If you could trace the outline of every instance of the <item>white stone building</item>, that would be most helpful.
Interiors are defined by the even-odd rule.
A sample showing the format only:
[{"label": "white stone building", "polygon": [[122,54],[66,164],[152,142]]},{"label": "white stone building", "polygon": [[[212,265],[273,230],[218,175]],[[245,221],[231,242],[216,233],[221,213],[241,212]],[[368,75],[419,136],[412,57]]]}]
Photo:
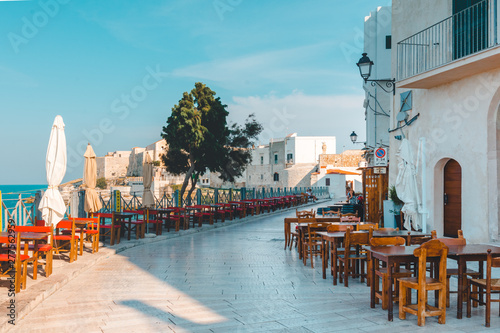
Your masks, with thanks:
[{"label": "white stone building", "polygon": [[323,153],[335,154],[336,148],[336,138],[332,136],[301,137],[294,133],[284,138],[273,139],[266,145],[256,146],[252,153],[252,163],[247,167],[246,174],[246,187],[251,188],[273,187],[288,188],[301,187],[305,188],[311,186],[311,174],[318,171],[318,167],[319,155]]},{"label": "white stone building", "polygon": [[[366,142],[365,147],[368,148],[365,158],[368,162],[368,166],[373,167],[373,154],[374,148],[381,146],[386,147],[389,145],[389,137],[390,119],[392,95],[392,88],[386,86],[386,82],[380,82],[382,86],[376,84],[371,82],[362,83],[365,91],[365,100],[364,105],[365,109],[366,129]],[[374,63],[371,73],[370,80],[390,80],[391,76],[391,48],[392,44],[391,19],[391,7],[379,7],[365,17],[364,30],[364,51]]]},{"label": "white stone building", "polygon": [[466,238],[472,243],[496,240],[499,234],[500,124],[498,111],[500,104],[500,48],[498,44],[499,29],[498,20],[500,7],[496,0],[470,1],[458,0],[393,0],[392,5],[392,73],[396,80],[397,89],[393,105],[390,141],[390,182],[394,183],[397,174],[396,153],[400,143],[394,136],[405,136],[411,143],[416,156],[419,146],[426,163],[420,166],[417,178],[428,214],[426,226],[428,231],[434,229],[441,235],[456,236],[457,229],[462,229]]}]

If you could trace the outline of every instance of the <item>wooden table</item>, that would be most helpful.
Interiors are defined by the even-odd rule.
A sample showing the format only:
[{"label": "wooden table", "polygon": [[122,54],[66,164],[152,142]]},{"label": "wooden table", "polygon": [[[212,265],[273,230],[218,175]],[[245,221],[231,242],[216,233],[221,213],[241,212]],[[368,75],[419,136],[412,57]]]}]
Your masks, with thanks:
[{"label": "wooden table", "polygon": [[[21,240],[27,241],[24,245],[23,253],[27,255],[29,251],[29,242],[33,240],[33,280],[37,279],[38,254],[38,245],[39,241],[46,239],[51,234],[48,232],[19,232]],[[12,237],[12,235],[16,235],[16,233],[2,232],[0,234],[1,237]]]},{"label": "wooden table", "polygon": [[[336,250],[339,240],[343,240],[345,233],[343,230],[338,232],[329,233],[327,232],[317,232],[322,238],[323,253],[322,262],[322,267],[323,279],[326,279],[326,269],[328,266],[329,249]],[[412,237],[425,237],[430,236],[430,234],[417,231],[405,231],[407,230],[399,231],[388,231],[374,230],[372,237],[395,237],[397,236],[406,238],[406,244],[409,245]],[[336,285],[336,277],[334,277],[333,285]],[[341,223],[344,225],[349,223]],[[358,223],[351,223],[354,224],[360,224]],[[331,263],[332,266],[335,263]]]},{"label": "wooden table", "polygon": [[457,318],[462,320],[463,304],[463,298],[464,290],[463,286],[464,278],[466,279],[466,275],[467,261],[476,261],[480,262],[479,267],[479,272],[482,279],[483,275],[483,261],[486,261],[487,255],[487,250],[491,249],[492,256],[496,257],[500,257],[500,247],[484,244],[469,244],[462,246],[449,246],[448,258],[457,260],[458,264],[458,285]]},{"label": "wooden table", "polygon": [[[165,227],[166,225],[168,232],[170,228],[170,214],[176,211],[172,208],[159,208],[155,210],[159,211],[158,212],[158,218],[165,221]],[[176,221],[175,222],[175,231],[178,232],[180,228],[180,219]]]},{"label": "wooden table", "polygon": [[[378,260],[386,263],[388,270],[388,280],[392,282],[392,269],[395,264],[399,266],[403,263],[407,263],[418,262],[418,258],[413,255],[413,251],[419,246],[383,246],[375,247],[369,246],[365,247],[374,262],[372,262],[371,269],[371,274],[370,281],[375,281],[375,269],[378,265],[374,260]],[[393,322],[393,284],[389,282],[388,289],[388,320]],[[370,283],[370,304],[371,308],[375,308],[375,283]]]},{"label": "wooden table", "polygon": [[[285,218],[284,221],[284,227],[285,245],[284,249],[288,248],[289,243],[291,240],[291,223],[298,223],[299,218],[295,217],[291,217],[293,218]],[[327,217],[329,218],[315,218],[316,222],[320,223],[323,222],[340,222],[340,218],[331,218]]]}]

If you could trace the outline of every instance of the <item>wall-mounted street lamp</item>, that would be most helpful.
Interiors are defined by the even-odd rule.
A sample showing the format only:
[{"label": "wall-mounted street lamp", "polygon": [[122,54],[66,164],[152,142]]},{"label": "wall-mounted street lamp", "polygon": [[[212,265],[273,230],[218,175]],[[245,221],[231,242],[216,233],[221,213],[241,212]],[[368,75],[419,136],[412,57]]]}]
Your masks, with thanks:
[{"label": "wall-mounted street lamp", "polygon": [[365,142],[356,142],[358,137],[356,133],[355,132],[354,130],[350,135],[350,138],[353,144],[365,144]]},{"label": "wall-mounted street lamp", "polygon": [[372,86],[378,85],[381,89],[388,93],[391,92],[395,95],[395,79],[368,80],[371,74],[372,67],[374,64],[367,55],[367,53],[362,53],[362,57],[361,57],[356,65],[358,66],[361,76],[366,83],[370,81]]}]

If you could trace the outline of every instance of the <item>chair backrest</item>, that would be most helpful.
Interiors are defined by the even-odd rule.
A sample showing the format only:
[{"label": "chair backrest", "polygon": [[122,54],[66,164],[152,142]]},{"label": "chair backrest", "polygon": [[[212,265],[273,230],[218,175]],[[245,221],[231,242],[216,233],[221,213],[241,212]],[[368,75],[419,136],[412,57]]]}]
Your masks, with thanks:
[{"label": "chair backrest", "polygon": [[308,237],[309,243],[312,243],[321,240],[321,236],[317,234],[317,232],[322,231],[327,231],[327,229],[329,225],[328,223],[312,223],[308,224]]},{"label": "chair backrest", "polygon": [[74,237],[75,233],[75,224],[73,220],[61,220],[56,226],[54,229],[55,230],[57,235],[59,234],[59,230],[62,229],[67,230],[71,230],[71,236]]},{"label": "chair backrest", "polygon": [[75,218],[71,219],[74,220],[76,222],[85,222],[86,224],[86,228],[88,229],[95,230],[99,229],[99,218],[97,217],[93,217],[95,218]]},{"label": "chair backrest", "polygon": [[378,223],[359,223],[361,224],[357,224],[357,231],[366,230],[370,230],[370,228],[373,228],[373,230],[378,230]]},{"label": "chair backrest", "polygon": [[466,245],[466,240],[463,236],[463,234],[462,230],[458,230],[458,238],[436,238],[448,246],[462,246]]},{"label": "chair backrest", "polygon": [[431,236],[411,236],[411,232],[409,230],[407,238],[410,240],[407,243],[410,245],[420,245],[425,243],[433,239],[436,239],[436,231],[434,230],[431,231]]},{"label": "chair backrest", "polygon": [[355,246],[368,245],[369,245],[369,241],[372,237],[373,233],[373,228],[370,228],[369,232],[367,233],[363,231],[352,231],[349,229],[346,230],[346,233],[344,239],[345,250],[346,252],[345,256],[348,257],[350,251],[352,251],[351,247]]},{"label": "chair backrest", "polygon": [[446,283],[446,272],[448,249],[447,245],[437,239],[433,239],[426,242],[413,251],[414,256],[419,258],[418,278],[419,284],[425,286],[426,280],[427,258],[434,257],[439,257],[439,283]]},{"label": "chair backrest", "polygon": [[342,216],[352,216],[357,217],[357,213],[342,213]]},{"label": "chair backrest", "polygon": [[296,208],[296,217],[299,218],[314,218],[315,216],[314,210],[313,209],[309,211],[306,210],[302,211],[298,211]]},{"label": "chair backrest", "polygon": [[386,227],[388,228],[379,228],[378,231],[388,232],[395,231],[399,231],[399,228],[392,228]]},{"label": "chair backrest", "polygon": [[361,220],[361,218],[360,217],[352,216],[346,216],[343,214],[341,218],[340,216],[340,222],[360,222]]},{"label": "chair backrest", "polygon": [[370,245],[373,246],[403,246],[406,244],[406,240],[402,237],[401,237],[395,236],[397,237],[372,237],[370,240]]},{"label": "chair backrest", "polygon": [[40,220],[36,218],[35,219],[35,224],[33,225],[38,226],[44,226],[46,225],[45,220]]},{"label": "chair backrest", "polygon": [[327,227],[327,232],[338,232],[343,231],[345,232],[349,227],[352,231],[352,227],[351,225],[343,224],[329,224]]}]

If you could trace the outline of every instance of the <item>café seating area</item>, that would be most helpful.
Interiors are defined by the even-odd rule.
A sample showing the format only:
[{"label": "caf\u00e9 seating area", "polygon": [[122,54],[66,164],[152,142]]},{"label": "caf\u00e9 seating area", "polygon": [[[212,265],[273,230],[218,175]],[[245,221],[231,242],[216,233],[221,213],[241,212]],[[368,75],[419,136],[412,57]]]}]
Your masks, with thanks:
[{"label": "caf\u00e9 seating area", "polygon": [[177,232],[194,228],[199,228],[206,224],[211,225],[235,219],[244,219],[249,216],[268,214],[278,210],[299,206],[307,203],[307,198],[302,195],[289,195],[262,199],[253,199],[204,205],[190,205],[183,207],[168,207],[151,209],[145,208],[115,212],[107,212],[89,213],[89,217],[79,218],[68,216],[53,226],[46,226],[45,220],[35,220],[34,225],[24,226],[9,225],[9,229],[0,235],[0,241],[3,251],[0,255],[1,268],[0,277],[10,277],[16,293],[26,289],[28,278],[35,281],[40,274],[49,279],[54,272],[54,261],[71,264],[77,261],[79,257],[98,253],[101,246],[114,247],[124,241],[141,240],[149,234],[159,236],[166,232]]},{"label": "caf\u00e9 seating area", "polygon": [[[400,319],[405,320],[408,314],[416,316],[418,326],[424,326],[429,317],[437,317],[437,323],[446,324],[446,311],[456,311],[457,318],[461,319],[463,315],[463,304],[467,303],[467,318],[473,315],[472,309],[484,305],[486,309],[485,326],[490,327],[491,302],[500,302],[500,276],[494,277],[492,273],[492,267],[500,267],[500,247],[486,244],[468,244],[462,230],[458,231],[456,237],[437,237],[437,231],[426,232],[393,228],[379,228],[379,224],[365,221],[353,214],[346,218],[340,211],[321,210],[320,215],[315,212],[297,209],[294,217],[284,218],[285,250],[292,251],[294,242],[299,259],[303,261],[304,270],[317,264],[322,264],[323,279],[327,279],[329,271],[334,288],[348,288],[351,283],[360,283],[366,286],[367,305],[374,309],[380,302],[382,309],[387,311],[387,321],[393,321],[395,308]],[[458,290],[450,288],[450,278],[458,279]],[[467,268],[467,263],[475,263],[479,265],[479,271]],[[447,268],[448,261],[455,261],[459,268]],[[483,268],[483,262],[487,263],[485,272]],[[450,299],[450,294],[457,296]]]}]

